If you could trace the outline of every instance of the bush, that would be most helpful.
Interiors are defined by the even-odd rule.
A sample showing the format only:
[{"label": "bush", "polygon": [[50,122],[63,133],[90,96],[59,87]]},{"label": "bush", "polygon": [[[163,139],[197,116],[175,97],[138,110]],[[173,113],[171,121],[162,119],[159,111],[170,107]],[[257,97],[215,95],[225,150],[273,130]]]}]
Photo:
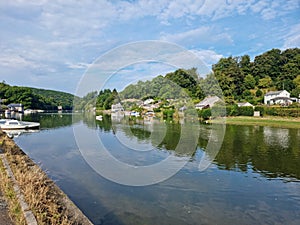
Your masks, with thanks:
[{"label": "bush", "polygon": [[165,109],[163,112],[163,117],[172,118],[175,111],[176,110],[169,108],[171,109]]},{"label": "bush", "polygon": [[225,106],[217,105],[218,106],[213,106],[211,110],[211,115],[214,117],[225,117],[227,113],[227,110]]},{"label": "bush", "polygon": [[275,107],[261,106],[257,106],[256,108],[255,106],[255,111],[260,111],[260,115],[263,116],[267,115],[272,116],[278,116],[295,117],[300,117],[300,109],[298,108],[291,108]]},{"label": "bush", "polygon": [[226,111],[228,116],[237,116],[238,114],[238,106],[236,105],[231,105],[226,107]]},{"label": "bush", "polygon": [[259,111],[260,112],[260,116],[263,116],[265,113],[265,107],[263,106],[256,106],[255,109],[255,111]]},{"label": "bush", "polygon": [[241,116],[253,116],[254,112],[254,110],[252,106],[242,106],[244,107],[239,107],[238,110],[238,115]]},{"label": "bush", "polygon": [[198,111],[198,113],[199,117],[203,119],[204,120],[206,120],[210,118],[211,114],[211,109],[209,108],[205,109],[203,109]]},{"label": "bush", "polygon": [[256,94],[256,97],[260,97],[264,94],[263,93],[260,89],[258,89],[255,94]]}]

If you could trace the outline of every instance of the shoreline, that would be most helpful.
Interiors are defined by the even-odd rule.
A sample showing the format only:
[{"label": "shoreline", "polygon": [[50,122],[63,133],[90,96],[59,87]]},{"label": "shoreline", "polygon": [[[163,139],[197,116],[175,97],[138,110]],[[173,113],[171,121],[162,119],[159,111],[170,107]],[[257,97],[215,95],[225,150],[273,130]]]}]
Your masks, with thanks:
[{"label": "shoreline", "polygon": [[[0,130],[0,146],[3,151],[3,156],[7,160],[8,164],[12,171],[15,178],[15,182],[24,198],[24,199],[27,204],[29,209],[34,215],[38,224],[54,224],[83,225],[92,225],[92,223],[82,212],[66,195],[46,174],[40,167],[36,164],[17,146],[13,140],[7,137],[7,135]],[[20,209],[20,203],[16,197],[19,194],[14,191],[12,177],[6,174],[2,160],[0,166],[0,178],[2,178],[0,188],[5,196],[9,207],[10,216],[14,219],[16,224],[24,224],[24,218],[27,211]]]},{"label": "shoreline", "polygon": [[270,116],[264,117],[242,116],[239,116],[235,117],[226,117],[225,119],[219,120],[221,119],[216,119],[208,120],[208,123],[215,123],[213,124],[224,123],[230,125],[244,125],[263,126],[267,126],[281,128],[291,128],[300,129],[300,118],[282,117],[274,117]]}]

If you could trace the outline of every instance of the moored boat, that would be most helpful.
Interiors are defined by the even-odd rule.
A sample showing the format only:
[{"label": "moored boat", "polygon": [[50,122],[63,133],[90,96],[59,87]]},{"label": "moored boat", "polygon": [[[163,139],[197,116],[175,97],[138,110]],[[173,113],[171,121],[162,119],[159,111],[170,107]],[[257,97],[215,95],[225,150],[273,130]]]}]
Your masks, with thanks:
[{"label": "moored boat", "polygon": [[102,115],[98,115],[97,117],[96,115],[96,120],[98,120],[102,121],[103,117]]},{"label": "moored boat", "polygon": [[19,120],[5,119],[1,119],[0,122],[0,128],[3,130],[8,130],[25,129],[30,129],[39,128],[40,124],[41,123],[36,122],[18,121]]}]

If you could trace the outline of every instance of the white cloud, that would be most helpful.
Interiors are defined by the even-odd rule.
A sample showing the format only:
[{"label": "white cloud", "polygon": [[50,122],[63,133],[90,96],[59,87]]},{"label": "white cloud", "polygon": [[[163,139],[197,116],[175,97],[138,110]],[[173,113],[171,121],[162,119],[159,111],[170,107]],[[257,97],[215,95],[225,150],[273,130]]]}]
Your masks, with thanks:
[{"label": "white cloud", "polygon": [[214,27],[215,26],[205,26],[189,30],[184,32],[171,34],[161,34],[161,40],[168,41],[180,44],[187,46],[201,45],[205,45],[209,44],[212,46],[216,44],[217,43],[221,43],[225,45],[231,45],[233,44],[233,40],[230,34],[223,31],[219,31],[219,29]]},{"label": "white cloud", "polygon": [[212,50],[196,50],[194,49],[190,51],[192,52],[198,57],[206,64],[209,66],[218,62],[223,56],[222,54],[219,54]]},{"label": "white cloud", "polygon": [[[58,77],[57,73],[64,74],[62,79],[68,79],[72,76],[79,76],[86,67],[98,56],[118,45],[137,40],[150,39],[158,39],[177,43],[189,49],[214,49],[194,51],[208,64],[214,64],[221,55],[212,50],[226,54],[232,46],[239,51],[257,46],[257,43],[265,43],[261,34],[267,35],[274,29],[274,37],[270,37],[269,43],[275,40],[285,41],[284,47],[294,47],[299,46],[299,36],[300,30],[299,25],[292,26],[290,22],[300,4],[300,0],[279,0],[275,1],[267,0],[184,0],[163,0],[153,1],[145,0],[129,1],[89,0],[81,1],[67,0],[63,1],[55,0],[17,0],[15,1],[0,1],[0,25],[1,29],[0,44],[0,69],[6,71],[11,68],[11,74],[15,73],[14,69],[23,69],[29,72],[22,79],[31,80],[27,78],[44,74],[50,77]],[[262,28],[252,34],[246,33],[249,29],[238,30],[231,24],[234,24],[233,18],[238,15],[244,15],[255,18],[255,22],[259,19],[268,26],[275,20],[274,27]],[[239,41],[241,36],[252,36],[252,46],[243,46],[246,41]],[[118,64],[119,57],[110,61],[111,65]],[[136,31],[140,37],[134,37]],[[283,28],[290,31],[288,34]],[[284,37],[281,33],[287,33]],[[261,46],[260,51],[265,50]],[[245,23],[242,19],[240,24]],[[145,28],[141,24],[146,24]]]},{"label": "white cloud", "polygon": [[0,66],[14,68],[25,68],[23,67],[32,68],[37,68],[38,66],[37,64],[31,61],[30,61],[19,55],[7,54],[5,54],[0,56]]},{"label": "white cloud", "polygon": [[80,63],[66,63],[67,67],[71,69],[87,69],[91,64],[86,63],[82,62],[78,62]]},{"label": "white cloud", "polygon": [[253,12],[255,13],[259,13],[261,15],[262,19],[267,20],[274,19],[280,16],[282,16],[286,14],[290,11],[299,8],[300,2],[297,0],[279,0],[275,1],[267,0],[259,0],[259,1],[255,3],[250,7]]},{"label": "white cloud", "polygon": [[299,49],[300,45],[300,23],[291,28],[290,32],[286,35],[285,35],[284,39],[285,39],[283,47],[284,49],[289,48],[293,48],[298,47]]}]

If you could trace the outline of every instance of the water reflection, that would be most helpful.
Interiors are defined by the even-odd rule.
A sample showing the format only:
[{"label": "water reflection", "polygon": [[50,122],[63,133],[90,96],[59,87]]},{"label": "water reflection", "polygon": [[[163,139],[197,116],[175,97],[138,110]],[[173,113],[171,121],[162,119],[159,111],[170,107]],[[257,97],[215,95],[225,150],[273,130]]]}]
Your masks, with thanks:
[{"label": "water reflection", "polygon": [[40,131],[36,129],[32,130],[26,129],[27,130],[23,129],[19,129],[17,130],[3,130],[3,132],[5,132],[9,138],[16,138],[23,134],[30,133],[35,133]]},{"label": "water reflection", "polygon": [[[210,168],[203,172],[198,172],[198,164],[206,149],[208,141],[215,131],[211,125],[201,125],[198,130],[199,136],[196,150],[190,155],[191,159],[187,165],[171,179],[158,184],[146,187],[137,187],[123,186],[106,180],[91,169],[81,156],[74,139],[73,126],[66,114],[61,120],[54,115],[41,115],[40,122],[49,128],[43,129],[37,134],[17,137],[16,141],[36,162],[40,162],[50,175],[67,194],[84,212],[95,224],[234,224],[299,224],[300,220],[300,185],[300,129],[292,129],[269,128],[257,126],[227,126],[224,141],[222,147]],[[112,121],[110,116],[103,116],[103,121],[95,121],[94,115],[76,115],[74,122],[78,125],[81,120],[88,129],[95,129],[114,155],[127,162],[145,164],[154,162],[168,154],[175,154],[179,157],[183,157],[187,154],[174,148],[181,133],[182,124],[174,121],[172,123],[156,121],[158,124],[148,124],[141,121]],[[133,143],[148,144],[156,147],[154,153],[144,152],[133,152],[125,147],[121,148],[115,135],[122,134],[124,138],[131,139]],[[160,126],[163,131],[164,135],[160,135],[160,141],[153,135]],[[60,126],[56,121],[62,122]]]},{"label": "water reflection", "polygon": [[269,144],[272,145],[278,145],[282,148],[285,149],[289,147],[289,129],[275,129],[271,127],[264,127],[264,141]]},{"label": "water reflection", "polygon": [[[300,179],[300,142],[298,129],[287,129],[247,126],[228,126],[222,148],[215,160],[215,163],[222,169],[247,172],[249,170],[253,170],[269,178],[278,178],[276,177],[286,178],[287,182],[291,178],[295,178]],[[246,132],[250,135],[245,135]]]}]

